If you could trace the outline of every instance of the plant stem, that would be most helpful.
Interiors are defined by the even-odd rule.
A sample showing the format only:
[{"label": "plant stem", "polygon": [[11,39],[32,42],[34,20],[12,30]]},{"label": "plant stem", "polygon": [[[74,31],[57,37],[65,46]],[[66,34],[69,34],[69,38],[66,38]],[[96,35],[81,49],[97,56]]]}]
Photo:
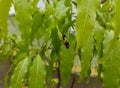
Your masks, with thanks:
[{"label": "plant stem", "polygon": [[72,78],[71,88],[74,88],[74,84],[76,80],[76,74],[74,74],[73,73]]},{"label": "plant stem", "polygon": [[60,88],[61,84],[61,78],[60,65],[60,61],[58,61],[58,66],[57,71],[58,83],[56,87],[56,88]]}]

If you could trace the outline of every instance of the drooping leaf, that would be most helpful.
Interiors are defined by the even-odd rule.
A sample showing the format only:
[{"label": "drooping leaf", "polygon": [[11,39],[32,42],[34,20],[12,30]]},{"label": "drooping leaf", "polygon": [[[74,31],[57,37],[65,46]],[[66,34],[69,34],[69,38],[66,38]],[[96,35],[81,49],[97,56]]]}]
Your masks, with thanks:
[{"label": "drooping leaf", "polygon": [[71,1],[73,0],[65,0],[64,2],[65,6],[69,7],[71,5]]},{"label": "drooping leaf", "polygon": [[28,69],[30,62],[30,58],[26,57],[26,58],[19,62],[16,67],[12,76],[10,84],[10,88],[21,88],[22,84],[23,81],[25,76],[28,71]]},{"label": "drooping leaf", "polygon": [[119,17],[120,11],[119,12],[120,6],[119,8],[120,1],[118,0],[116,0],[114,1],[115,5],[115,11],[113,24],[114,28],[114,38],[113,36],[113,32],[111,35],[113,37],[112,40],[110,43],[109,48],[108,46],[108,51],[106,50],[107,53],[106,53],[103,63],[103,73],[104,77],[103,86],[105,88],[109,88],[107,87],[112,88],[119,88],[120,84],[120,78],[117,76],[120,76],[120,69],[118,68],[119,66],[120,57],[119,59],[120,47],[120,42],[119,38],[120,30],[119,32],[120,24],[119,26],[120,19],[120,15]]},{"label": "drooping leaf", "polygon": [[96,47],[96,51],[98,55],[98,58],[101,58],[103,54],[103,50],[101,49],[103,49],[103,45],[104,33],[104,28],[103,30],[102,26],[99,26],[101,25],[97,22],[96,21],[94,31],[95,35],[94,36],[96,44],[95,47]]},{"label": "drooping leaf", "polygon": [[81,59],[80,57],[81,61],[81,66],[82,70],[80,74],[80,81],[83,80],[84,77],[89,77],[87,76],[91,73],[89,73],[90,69],[90,63],[92,59],[93,55],[94,39],[93,36],[92,32],[88,37],[89,37],[87,40],[87,41],[83,46],[81,50]]},{"label": "drooping leaf", "polygon": [[64,17],[66,14],[67,10],[69,10],[69,8],[64,5],[64,0],[59,1],[55,0],[57,1],[54,1],[54,7],[53,14],[55,26],[56,27],[59,39],[62,40],[62,35],[61,30],[59,26],[59,20],[63,18],[61,17]]},{"label": "drooping leaf", "polygon": [[[102,26],[97,22],[96,21],[94,30],[95,34],[94,37],[95,41],[94,48],[93,53],[94,51],[94,56],[97,56],[98,60],[97,58],[97,61],[103,57],[103,44],[104,36],[104,32],[105,32]],[[97,63],[96,63],[98,66],[98,77],[96,78],[100,79],[101,74],[102,70],[102,65]]]},{"label": "drooping leaf", "polygon": [[60,67],[61,70],[61,74],[63,86],[70,78],[70,76],[72,72],[72,69],[74,57],[75,51],[74,53],[75,47],[75,43],[74,39],[76,38],[72,38],[74,37],[70,34],[68,38],[67,36],[69,44],[70,45],[68,49],[66,48],[64,44],[61,45],[60,58],[61,64],[61,69]]},{"label": "drooping leaf", "polygon": [[77,50],[83,46],[92,30],[94,29],[94,25],[96,18],[96,10],[99,5],[100,0],[77,0],[77,12],[76,27],[76,32],[77,46]]},{"label": "drooping leaf", "polygon": [[67,11],[69,8],[64,5],[64,1],[66,0],[60,0],[62,1],[58,1],[56,4],[56,13],[57,19],[59,19],[64,16],[65,16]]},{"label": "drooping leaf", "polygon": [[[13,62],[10,66],[9,70],[8,70],[4,79],[4,87],[7,88],[8,88],[8,82],[10,79],[9,75],[9,73],[10,75],[13,70],[17,65],[18,64],[20,64],[18,63],[26,57],[26,53],[21,53],[17,55]],[[17,52],[17,51],[16,50],[16,52]]]},{"label": "drooping leaf", "polygon": [[36,36],[39,31],[39,36],[40,38],[43,33],[44,33],[45,29],[43,30],[44,29],[40,29],[42,25],[43,23],[44,25],[44,20],[45,14],[42,12],[38,12],[34,15],[32,25],[32,28],[30,36],[30,42],[32,43],[35,37],[36,37],[35,34]]},{"label": "drooping leaf", "polygon": [[114,15],[113,24],[115,32],[115,37],[114,35],[115,38],[119,36],[120,32],[119,28],[120,28],[119,22],[120,24],[120,14],[119,16],[120,13],[119,8],[120,10],[120,5],[119,7],[120,1],[119,0],[115,0],[114,3],[115,3],[114,7],[115,5],[115,11]]},{"label": "drooping leaf", "polygon": [[29,82],[29,87],[32,88],[44,88],[45,84],[46,73],[45,69],[45,65],[43,61],[39,55],[37,55],[34,59],[32,65],[30,69]]},{"label": "drooping leaf", "polygon": [[2,37],[8,37],[6,36],[8,31],[7,29],[9,28],[7,28],[8,24],[9,11],[12,1],[13,0],[0,0],[0,41]]},{"label": "drooping leaf", "polygon": [[119,40],[115,42],[115,47],[114,47],[106,58],[107,58],[105,62],[103,64],[103,78],[104,76],[103,84],[103,88],[119,88],[120,77],[119,79],[120,73],[119,64],[120,60],[119,56],[120,50],[120,40]]},{"label": "drooping leaf", "polygon": [[113,21],[112,22],[114,30],[113,34],[110,36],[113,36],[114,34],[114,36],[109,45],[108,51],[107,49],[105,56],[104,54],[104,57],[98,62],[101,63],[102,63],[106,61],[108,59],[106,58],[109,54],[110,52],[111,54],[112,48],[113,50],[116,46],[115,45],[117,40],[119,40],[119,36],[120,32],[119,30],[120,26],[119,24],[120,20],[119,22],[120,17],[119,14],[120,14],[119,7],[120,9],[119,4],[120,2],[117,0],[115,0],[114,3],[114,8],[115,6],[114,12]]},{"label": "drooping leaf", "polygon": [[53,47],[52,53],[53,51],[55,55],[55,52],[57,55],[60,49],[61,43],[61,42],[58,36],[57,29],[55,27],[52,31],[51,36]]},{"label": "drooping leaf", "polygon": [[32,13],[33,9],[32,2],[31,0],[13,0],[16,13],[16,16],[18,23],[20,31],[23,44],[22,48],[23,46],[23,50],[27,51],[26,50],[28,49],[30,41],[30,35],[32,24]]},{"label": "drooping leaf", "polygon": [[32,4],[33,4],[33,13],[34,11],[33,15],[34,14],[37,8],[37,4],[39,0],[34,0]]}]

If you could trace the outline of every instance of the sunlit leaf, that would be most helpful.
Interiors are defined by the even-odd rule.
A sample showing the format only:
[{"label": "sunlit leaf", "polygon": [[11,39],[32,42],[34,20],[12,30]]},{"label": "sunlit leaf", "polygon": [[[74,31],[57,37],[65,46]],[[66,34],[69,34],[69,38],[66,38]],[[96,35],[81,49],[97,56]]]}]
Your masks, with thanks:
[{"label": "sunlit leaf", "polygon": [[32,24],[32,9],[33,11],[32,1],[30,0],[13,0],[15,8],[16,14],[16,16],[18,23],[21,35],[21,36],[23,43],[23,50],[27,50],[29,46],[30,40],[30,35]]},{"label": "sunlit leaf", "polygon": [[77,12],[76,27],[76,31],[77,45],[77,49],[81,48],[83,46],[92,30],[94,29],[94,25],[96,18],[96,10],[99,5],[100,0],[77,0]]},{"label": "sunlit leaf", "polygon": [[16,67],[12,76],[10,84],[10,88],[21,88],[22,87],[22,83],[27,72],[28,72],[28,68],[30,63],[30,58],[26,57],[26,58],[19,62]]},{"label": "sunlit leaf", "polygon": [[0,41],[2,37],[7,37],[6,34],[7,36],[8,29],[7,26],[8,28],[8,24],[7,21],[8,23],[9,12],[12,1],[13,0],[0,0]]}]

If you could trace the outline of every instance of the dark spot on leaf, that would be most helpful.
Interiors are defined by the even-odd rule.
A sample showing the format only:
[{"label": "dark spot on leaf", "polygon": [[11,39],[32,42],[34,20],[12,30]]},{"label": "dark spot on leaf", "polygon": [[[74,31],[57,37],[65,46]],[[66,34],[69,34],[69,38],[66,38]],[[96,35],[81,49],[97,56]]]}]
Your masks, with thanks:
[{"label": "dark spot on leaf", "polygon": [[65,41],[64,44],[67,49],[69,49],[69,42],[67,41]]},{"label": "dark spot on leaf", "polygon": [[119,37],[116,38],[119,39]]},{"label": "dark spot on leaf", "polygon": [[46,14],[41,15],[44,17],[45,15]]},{"label": "dark spot on leaf", "polygon": [[30,0],[27,0],[27,2],[30,2]]},{"label": "dark spot on leaf", "polygon": [[90,18],[90,15],[87,16]]}]

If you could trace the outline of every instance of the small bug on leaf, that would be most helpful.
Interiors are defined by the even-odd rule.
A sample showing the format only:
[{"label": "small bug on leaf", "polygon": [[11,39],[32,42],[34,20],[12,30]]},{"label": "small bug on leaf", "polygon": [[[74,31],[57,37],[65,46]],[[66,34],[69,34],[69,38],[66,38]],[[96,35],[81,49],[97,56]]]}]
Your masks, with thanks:
[{"label": "small bug on leaf", "polygon": [[64,36],[63,34],[63,42],[66,48],[69,49],[69,45],[70,46],[68,41],[65,34]]}]

